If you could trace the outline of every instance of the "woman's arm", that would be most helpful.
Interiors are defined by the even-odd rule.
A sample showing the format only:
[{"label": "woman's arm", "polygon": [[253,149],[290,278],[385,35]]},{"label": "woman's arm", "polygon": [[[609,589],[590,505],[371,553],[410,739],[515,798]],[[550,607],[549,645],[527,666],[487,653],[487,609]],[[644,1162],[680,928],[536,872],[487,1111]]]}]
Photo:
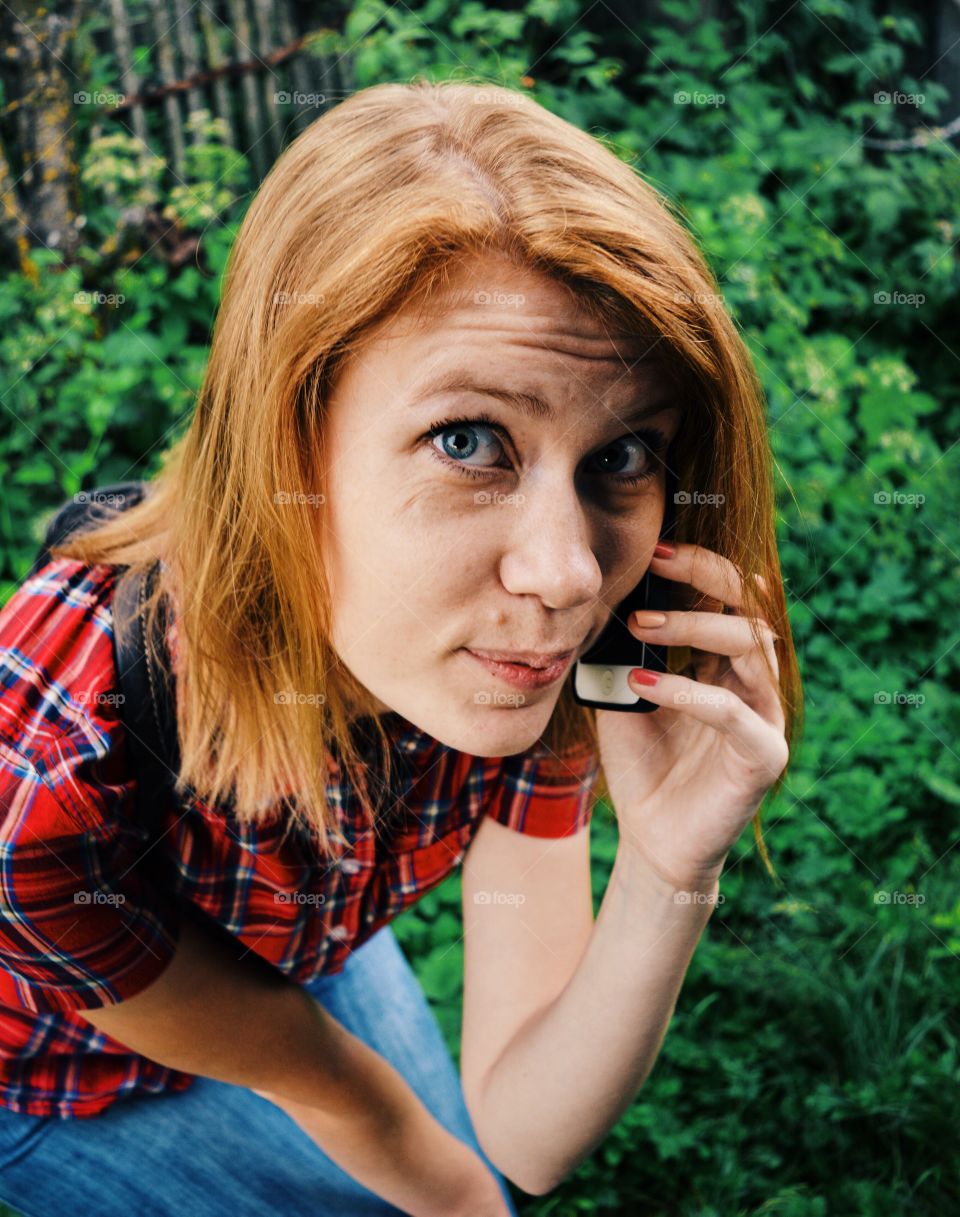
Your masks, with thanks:
[{"label": "woman's arm", "polygon": [[[520,847],[487,847],[471,857],[465,895],[479,883],[494,886],[503,864],[514,858],[511,880],[524,891],[534,891],[534,930],[541,938],[565,902],[573,901],[577,910],[565,943],[557,948],[552,983],[537,965],[520,920],[506,936],[511,968],[526,1016],[517,1018],[509,1038],[476,1046],[478,993],[494,986],[471,984],[473,1037],[465,1086],[481,1144],[493,1163],[528,1190],[545,1191],[577,1165],[631,1102],[657,1057],[691,956],[715,905],[725,859],[789,760],[774,633],[766,619],[746,615],[753,607],[740,571],[725,557],[691,543],[658,544],[650,569],[706,594],[729,612],[672,610],[627,623],[636,638],[691,649],[691,674],[635,670],[627,679],[636,694],[656,703],[658,713],[595,712],[600,756],[620,834],[612,877],[594,926],[588,924],[575,842],[582,837],[580,860],[587,859],[587,833],[573,835],[564,868],[551,864],[551,847],[536,864],[516,865]],[[490,919],[481,935],[481,972],[492,978]],[[565,967],[568,978],[561,989],[555,980]],[[767,596],[764,579],[750,585]],[[521,973],[524,950],[532,966]]]},{"label": "woman's arm", "polygon": [[[468,975],[463,1049],[465,1094],[479,1141],[492,1162],[526,1191],[544,1195],[570,1174],[606,1134],[635,1097],[658,1056],[690,960],[715,904],[711,899],[677,904],[674,893],[621,841],[612,874],[592,931],[584,909],[583,859],[577,860],[577,844],[586,858],[588,832],[564,841],[546,842],[539,861],[531,862],[533,843],[493,823],[473,843],[464,867],[464,910]],[[481,1074],[483,1009],[494,1003],[512,1011],[519,1025]],[[474,894],[489,886],[525,896],[513,906],[474,901]],[[533,991],[550,998],[530,1012]],[[512,874],[505,851],[515,854],[518,864]],[[566,919],[565,940],[553,928]]]},{"label": "woman's arm", "polygon": [[391,1064],[328,1014],[306,989],[292,982],[249,950],[234,956],[224,943],[184,911],[175,956],[155,981],[126,1001],[77,1013],[118,1042],[167,1067],[251,1088],[287,1111],[339,1166],[376,1194],[416,1217],[446,1217],[463,1214],[505,1217],[506,1210],[495,1179],[480,1158],[434,1118]]}]

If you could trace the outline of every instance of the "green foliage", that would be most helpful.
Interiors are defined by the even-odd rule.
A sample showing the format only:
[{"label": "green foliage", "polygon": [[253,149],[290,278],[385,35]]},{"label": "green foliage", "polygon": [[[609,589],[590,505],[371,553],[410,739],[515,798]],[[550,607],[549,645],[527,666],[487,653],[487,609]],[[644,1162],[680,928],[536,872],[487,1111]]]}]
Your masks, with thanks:
[{"label": "green foliage", "polygon": [[[223,269],[241,217],[236,201],[247,188],[250,174],[245,160],[227,146],[221,124],[204,111],[191,116],[190,127],[199,133],[187,150],[184,174],[171,189],[164,185],[167,166],[127,134],[93,131],[83,153],[78,177],[83,194],[84,241],[70,266],[46,248],[32,251],[33,275],[8,275],[0,285],[0,383],[5,410],[0,420],[0,475],[7,489],[0,506],[0,601],[5,600],[30,566],[50,510],[82,488],[155,472],[161,454],[191,410],[203,375]],[[125,242],[125,218],[132,210],[139,219],[150,212],[164,231],[197,246],[192,257],[179,266],[163,256],[162,240]]]},{"label": "green foliage", "polygon": [[[960,158],[938,140],[910,152],[881,151],[864,140],[899,138],[945,125],[944,90],[932,80],[933,40],[923,11],[866,0],[813,0],[791,7],[755,0],[721,20],[690,0],[671,0],[644,26],[581,0],[529,0],[502,8],[443,0],[392,6],[381,0],[356,0],[341,34],[326,28],[312,45],[351,58],[357,89],[388,79],[478,77],[530,92],[540,103],[601,138],[659,189],[702,244],[765,385],[777,475],[779,540],[808,707],[805,738],[779,800],[766,811],[767,843],[786,890],[773,888],[745,832],[720,885],[724,896],[692,961],[661,1055],[635,1102],[583,1166],[550,1196],[522,1198],[525,1215],[644,1214],[650,1217],[804,1217],[908,1212],[926,1217],[958,1209],[960,1147],[950,1102],[957,1091],[960,901],[957,619],[954,604],[960,555],[955,520],[960,412],[955,365]],[[90,243],[69,269],[40,250],[35,281],[12,274],[0,287],[2,365],[0,599],[13,588],[34,554],[38,516],[73,490],[146,470],[189,408],[201,374],[222,271],[249,178],[205,118],[206,135],[181,190],[169,193],[156,167],[116,136],[89,144],[82,175]],[[456,875],[395,923],[458,1058],[463,929]],[[124,207],[156,204],[186,232],[202,232],[202,257],[175,268],[147,248],[122,256],[112,243]],[[593,829],[594,890],[599,904],[617,846],[613,811],[599,807]],[[94,63],[88,78],[109,88],[110,76]]]},{"label": "green foliage", "polygon": [[[756,861],[751,832],[735,848],[721,889],[726,896],[694,958],[661,1056],[636,1101],[587,1162],[550,1197],[524,1199],[523,1212],[697,1215],[941,1212],[960,1199],[960,1157],[948,1103],[957,1081],[957,959],[960,952],[956,807],[960,800],[955,589],[960,560],[951,491],[958,481],[955,325],[960,164],[954,150],[932,141],[922,152],[888,153],[864,147],[863,138],[906,137],[911,109],[873,100],[877,92],[926,95],[915,116],[921,130],[941,124],[942,88],[905,70],[909,49],[929,38],[909,12],[879,14],[871,4],[744,5],[739,22],[705,19],[696,3],[660,4],[660,20],[639,32],[584,4],[534,3],[507,12],[437,1],[399,9],[363,0],[353,8],[346,39],[361,38],[357,87],[384,79],[481,77],[532,93],[541,103],[598,135],[664,193],[701,242],[755,361],[766,392],[777,473],[781,550],[807,698],[806,736],[780,799],[767,811],[767,842],[787,890],[777,893]],[[460,882],[452,879],[397,923],[455,1053],[459,1034]],[[615,846],[615,818],[601,807],[593,831],[595,891],[602,894]]]}]

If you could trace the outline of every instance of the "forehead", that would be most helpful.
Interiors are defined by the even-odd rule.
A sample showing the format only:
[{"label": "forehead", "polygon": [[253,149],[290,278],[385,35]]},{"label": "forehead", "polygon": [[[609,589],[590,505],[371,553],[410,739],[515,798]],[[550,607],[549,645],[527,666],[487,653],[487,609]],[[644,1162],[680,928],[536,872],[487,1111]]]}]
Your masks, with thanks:
[{"label": "forehead", "polygon": [[417,391],[433,380],[486,380],[493,373],[526,374],[576,392],[579,386],[590,386],[630,397],[663,384],[667,374],[656,340],[648,340],[635,333],[613,332],[569,287],[537,269],[515,266],[501,258],[471,259],[452,268],[446,282],[426,301],[402,307],[370,334],[363,348],[381,376],[388,365],[392,383]]}]

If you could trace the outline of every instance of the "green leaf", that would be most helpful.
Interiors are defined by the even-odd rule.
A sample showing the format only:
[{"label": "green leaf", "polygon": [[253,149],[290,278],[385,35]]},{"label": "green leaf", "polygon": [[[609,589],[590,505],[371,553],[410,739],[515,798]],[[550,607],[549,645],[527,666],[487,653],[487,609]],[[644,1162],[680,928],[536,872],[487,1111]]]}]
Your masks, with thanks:
[{"label": "green leaf", "polygon": [[15,483],[20,484],[49,485],[53,484],[55,479],[50,459],[44,455],[39,454],[24,464],[15,469],[12,478]]}]

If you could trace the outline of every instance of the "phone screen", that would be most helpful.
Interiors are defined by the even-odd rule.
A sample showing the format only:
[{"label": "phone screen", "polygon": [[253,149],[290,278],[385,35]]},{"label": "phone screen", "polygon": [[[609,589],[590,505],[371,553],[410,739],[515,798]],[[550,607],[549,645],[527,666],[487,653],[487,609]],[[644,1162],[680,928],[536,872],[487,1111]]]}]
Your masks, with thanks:
[{"label": "phone screen", "polygon": [[[648,569],[632,591],[615,609],[608,624],[591,648],[576,661],[573,673],[573,696],[578,703],[606,709],[648,712],[657,709],[656,704],[639,697],[626,682],[629,671],[637,666],[659,671],[667,671],[667,647],[642,641],[630,632],[626,623],[630,615],[638,609],[667,609],[672,607],[672,582],[655,575]],[[665,538],[671,535],[675,521],[677,482],[676,475],[668,468],[665,483],[664,520],[660,535]]]}]

